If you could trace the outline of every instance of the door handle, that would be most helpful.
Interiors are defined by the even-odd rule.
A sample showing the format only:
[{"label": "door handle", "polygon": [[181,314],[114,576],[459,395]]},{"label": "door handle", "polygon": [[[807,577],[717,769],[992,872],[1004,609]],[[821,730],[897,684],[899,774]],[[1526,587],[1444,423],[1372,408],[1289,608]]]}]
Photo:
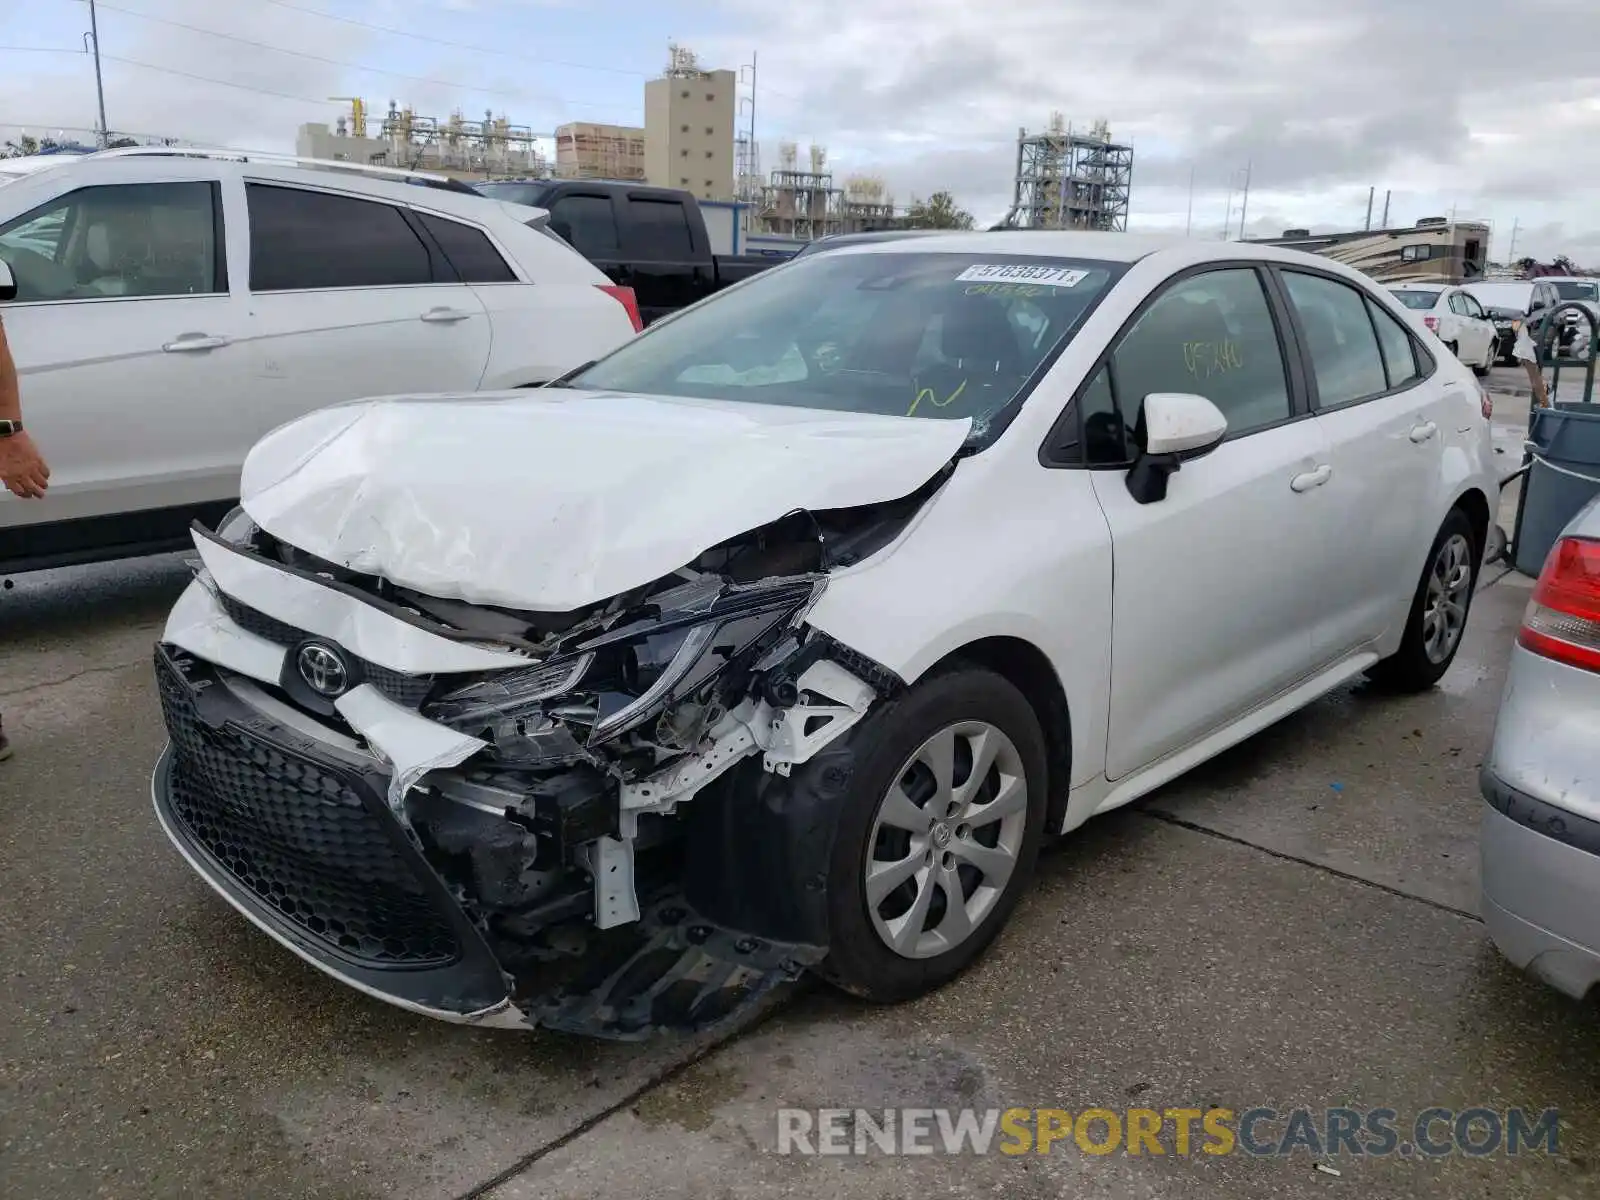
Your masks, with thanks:
[{"label": "door handle", "polygon": [[191,352],[204,351],[224,347],[230,344],[230,339],[225,337],[206,335],[202,333],[187,333],[179,335],[174,341],[163,344],[162,348],[164,352]]},{"label": "door handle", "polygon": [[469,319],[472,314],[460,310],[444,307],[435,307],[421,314],[420,319],[425,322],[436,323],[446,323]]},{"label": "door handle", "polygon": [[1412,428],[1409,435],[1411,441],[1419,444],[1433,437],[1437,431],[1437,425],[1431,421],[1422,423]]},{"label": "door handle", "polygon": [[1291,489],[1298,493],[1304,493],[1324,484],[1331,478],[1332,470],[1331,465],[1323,464],[1311,471],[1299,474],[1293,477],[1290,482]]}]

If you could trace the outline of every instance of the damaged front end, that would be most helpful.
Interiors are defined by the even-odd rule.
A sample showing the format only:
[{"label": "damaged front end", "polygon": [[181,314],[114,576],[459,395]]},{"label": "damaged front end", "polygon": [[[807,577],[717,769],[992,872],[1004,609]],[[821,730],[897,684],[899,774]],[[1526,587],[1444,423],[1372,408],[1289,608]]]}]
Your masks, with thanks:
[{"label": "damaged front end", "polygon": [[828,936],[816,875],[849,774],[842,739],[900,679],[805,623],[833,568],[860,561],[897,537],[949,472],[898,501],[831,512],[798,512],[708,551],[676,573],[576,613],[533,613],[429,597],[307,556],[235,513],[215,534],[196,528],[197,578],[174,612],[155,658],[171,745],[157,770],[154,801],[166,832],[199,872],[254,923],[313,964],[374,996],[430,1015],[474,1023],[535,1025],[622,1039],[661,1029],[702,1029],[733,1017],[825,956]]}]

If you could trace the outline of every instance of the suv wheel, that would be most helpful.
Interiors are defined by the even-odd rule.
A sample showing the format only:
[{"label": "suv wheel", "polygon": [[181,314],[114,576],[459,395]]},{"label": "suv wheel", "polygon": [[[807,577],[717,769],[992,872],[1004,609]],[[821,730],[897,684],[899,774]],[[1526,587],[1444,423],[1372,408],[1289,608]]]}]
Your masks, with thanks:
[{"label": "suv wheel", "polygon": [[1437,535],[1411,607],[1401,647],[1393,656],[1376,664],[1367,674],[1374,682],[1398,691],[1423,691],[1433,686],[1446,673],[1460,647],[1479,571],[1479,549],[1470,523],[1462,510],[1453,508]]},{"label": "suv wheel", "polygon": [[875,1001],[902,1001],[929,991],[954,978],[984,951],[1008,918],[1033,874],[1044,823],[1047,781],[1045,740],[1037,718],[1025,697],[1005,678],[983,668],[963,667],[930,677],[862,727],[864,750],[834,846],[828,881],[830,952],[818,973],[848,991]]}]

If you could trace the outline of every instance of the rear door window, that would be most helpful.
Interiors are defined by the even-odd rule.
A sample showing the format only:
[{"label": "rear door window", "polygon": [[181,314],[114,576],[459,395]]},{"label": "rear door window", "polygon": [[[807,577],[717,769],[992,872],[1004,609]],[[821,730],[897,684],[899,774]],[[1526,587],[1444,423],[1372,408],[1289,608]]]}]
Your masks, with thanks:
[{"label": "rear door window", "polygon": [[256,292],[427,284],[434,281],[432,257],[400,208],[386,203],[296,188],[250,183],[246,187],[250,227],[251,262],[249,287]]},{"label": "rear door window", "polygon": [[1417,381],[1421,376],[1413,339],[1394,316],[1369,299],[1369,311],[1378,340],[1388,384],[1392,390]]},{"label": "rear door window", "polygon": [[466,283],[495,283],[516,282],[516,275],[489,239],[482,231],[456,221],[430,214],[418,213],[420,221],[439,246],[462,281]]},{"label": "rear door window", "polygon": [[551,229],[581,254],[590,259],[616,258],[620,253],[617,225],[611,200],[608,196],[568,194],[553,203],[549,208]]},{"label": "rear door window", "polygon": [[1365,299],[1358,289],[1329,278],[1285,270],[1283,279],[1307,341],[1317,386],[1319,408],[1327,409],[1363,400],[1387,391],[1389,386],[1382,355]]},{"label": "rear door window", "polygon": [[677,200],[630,199],[628,203],[629,253],[640,258],[683,261],[693,258],[693,242],[685,206]]}]

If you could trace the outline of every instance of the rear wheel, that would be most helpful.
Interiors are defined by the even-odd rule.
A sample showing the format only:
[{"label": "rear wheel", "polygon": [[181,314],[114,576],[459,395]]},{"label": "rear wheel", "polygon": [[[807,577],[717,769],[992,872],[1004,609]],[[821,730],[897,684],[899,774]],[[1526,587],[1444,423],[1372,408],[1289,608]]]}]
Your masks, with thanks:
[{"label": "rear wheel", "polygon": [[1480,566],[1480,552],[1471,523],[1460,509],[1453,509],[1435,538],[1409,614],[1400,650],[1369,670],[1368,675],[1377,684],[1399,691],[1422,691],[1432,687],[1448,670],[1460,646]]},{"label": "rear wheel", "polygon": [[864,749],[834,847],[828,879],[830,950],[818,973],[844,989],[871,1000],[889,1002],[910,999],[948,982],[980,956],[1009,917],[1033,873],[1044,824],[1047,781],[1045,740],[1037,718],[1025,697],[1004,678],[983,668],[963,667],[931,677],[862,726]]}]

